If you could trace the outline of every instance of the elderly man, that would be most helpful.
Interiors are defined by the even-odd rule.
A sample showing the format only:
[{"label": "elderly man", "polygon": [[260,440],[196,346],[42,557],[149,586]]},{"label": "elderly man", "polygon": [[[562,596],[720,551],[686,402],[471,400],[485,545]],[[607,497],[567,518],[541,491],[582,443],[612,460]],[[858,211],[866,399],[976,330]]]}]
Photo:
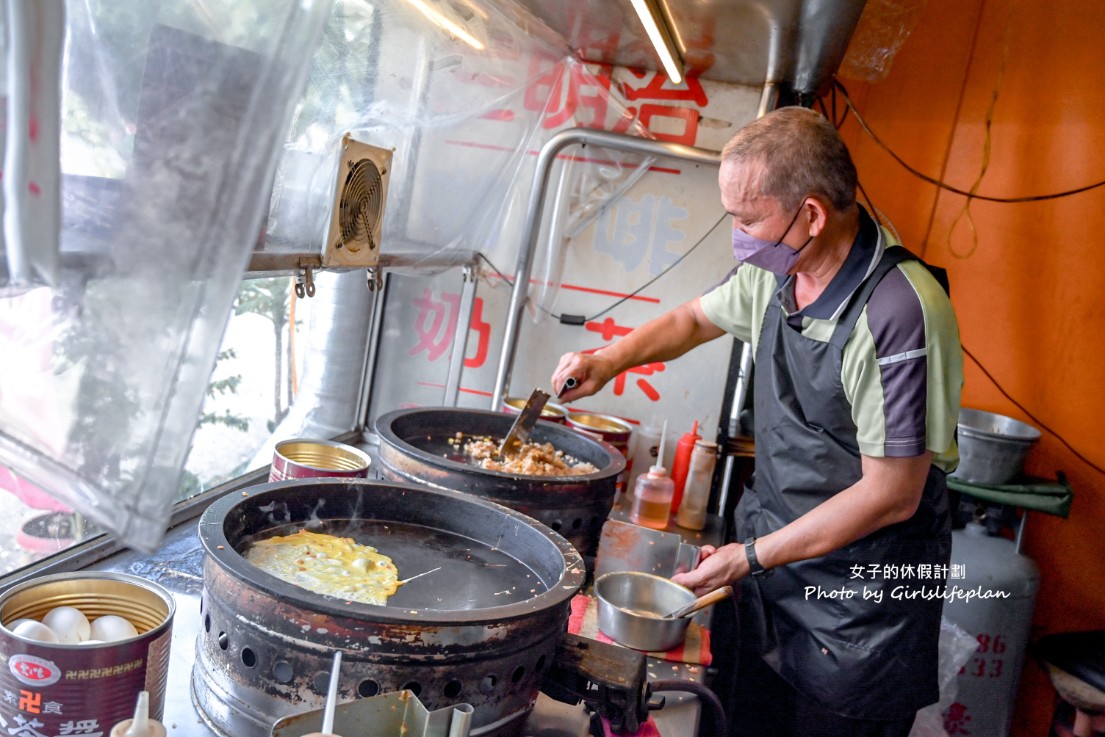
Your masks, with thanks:
[{"label": "elderly man", "polygon": [[741,645],[732,728],[742,736],[903,736],[909,733],[916,710],[937,700],[937,646],[943,598],[920,595],[945,576],[950,552],[950,530],[945,475],[958,461],[955,433],[962,380],[962,359],[955,315],[937,274],[905,250],[856,203],[857,174],[848,150],[831,124],[815,111],[791,106],[774,111],[741,129],[723,150],[719,179],[722,205],[733,217],[733,251],[739,263],[722,284],[593,354],[570,353],[563,356],[551,380],[555,389],[572,376],[579,384],[562,395],[567,402],[592,394],[621,372],[639,364],[673,359],[707,341],[729,334],[752,345],[754,360],[755,475],[735,510],[737,542],[705,551],[699,567],[675,578],[700,594],[739,580]]}]

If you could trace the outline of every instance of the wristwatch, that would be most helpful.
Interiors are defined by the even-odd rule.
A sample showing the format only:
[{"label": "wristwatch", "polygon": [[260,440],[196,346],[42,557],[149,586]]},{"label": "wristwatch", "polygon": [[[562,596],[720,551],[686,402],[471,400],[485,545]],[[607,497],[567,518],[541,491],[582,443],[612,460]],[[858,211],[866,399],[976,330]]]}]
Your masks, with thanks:
[{"label": "wristwatch", "polygon": [[772,569],[765,569],[760,563],[756,555],[754,546],[756,538],[752,537],[744,543],[747,558],[749,565],[751,576],[756,577],[767,577],[773,572]]}]

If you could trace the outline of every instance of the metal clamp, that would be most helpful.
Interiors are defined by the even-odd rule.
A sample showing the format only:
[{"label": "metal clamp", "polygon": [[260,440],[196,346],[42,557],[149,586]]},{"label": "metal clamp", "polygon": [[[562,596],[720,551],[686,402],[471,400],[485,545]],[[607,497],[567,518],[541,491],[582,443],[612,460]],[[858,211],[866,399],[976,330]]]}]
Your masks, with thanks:
[{"label": "metal clamp", "polygon": [[572,635],[567,633],[559,644],[552,666],[545,673],[540,690],[554,700],[571,705],[584,701],[600,717],[606,718],[615,732],[636,732],[647,719],[649,710],[662,708],[663,701],[653,701],[651,689],[647,677],[646,655],[641,652]]}]

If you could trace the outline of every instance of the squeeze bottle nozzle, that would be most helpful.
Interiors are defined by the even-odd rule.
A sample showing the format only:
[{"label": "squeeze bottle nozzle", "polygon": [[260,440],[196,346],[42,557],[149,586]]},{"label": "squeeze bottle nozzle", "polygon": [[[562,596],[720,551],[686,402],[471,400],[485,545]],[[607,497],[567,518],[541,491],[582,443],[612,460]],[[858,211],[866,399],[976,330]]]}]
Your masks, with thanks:
[{"label": "squeeze bottle nozzle", "polygon": [[625,490],[627,499],[632,499],[637,479],[649,472],[651,466],[656,463],[658,447],[660,436],[660,421],[654,416],[649,416],[633,433],[631,445],[630,469]]},{"label": "squeeze bottle nozzle", "polygon": [[667,420],[665,420],[663,424],[657,455],[656,462],[650,469],[650,473],[662,474],[666,473],[666,469],[663,465],[664,449],[666,440]]},{"label": "squeeze bottle nozzle", "polygon": [[164,726],[158,721],[149,717],[149,691],[141,691],[138,696],[135,712],[132,719],[121,722],[113,727],[110,733],[110,737],[167,737],[167,732]]}]

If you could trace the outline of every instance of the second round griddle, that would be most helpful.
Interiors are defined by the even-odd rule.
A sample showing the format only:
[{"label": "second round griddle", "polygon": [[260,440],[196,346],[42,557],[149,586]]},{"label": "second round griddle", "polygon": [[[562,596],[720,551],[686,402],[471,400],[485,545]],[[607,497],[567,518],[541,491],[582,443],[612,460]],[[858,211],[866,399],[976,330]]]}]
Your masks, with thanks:
[{"label": "second round griddle", "polygon": [[463,454],[463,440],[472,437],[489,437],[498,442],[510,430],[514,417],[506,413],[456,408],[419,408],[394,411],[378,417],[375,428],[380,439],[379,470],[384,478],[461,491],[499,503],[536,519],[567,538],[584,554],[595,554],[602,526],[612,507],[618,476],[625,468],[625,458],[612,444],[582,434],[562,424],[538,420],[530,436],[532,443],[549,443],[575,460],[592,464],[596,471],[577,475],[531,475],[485,469],[468,461]]}]

